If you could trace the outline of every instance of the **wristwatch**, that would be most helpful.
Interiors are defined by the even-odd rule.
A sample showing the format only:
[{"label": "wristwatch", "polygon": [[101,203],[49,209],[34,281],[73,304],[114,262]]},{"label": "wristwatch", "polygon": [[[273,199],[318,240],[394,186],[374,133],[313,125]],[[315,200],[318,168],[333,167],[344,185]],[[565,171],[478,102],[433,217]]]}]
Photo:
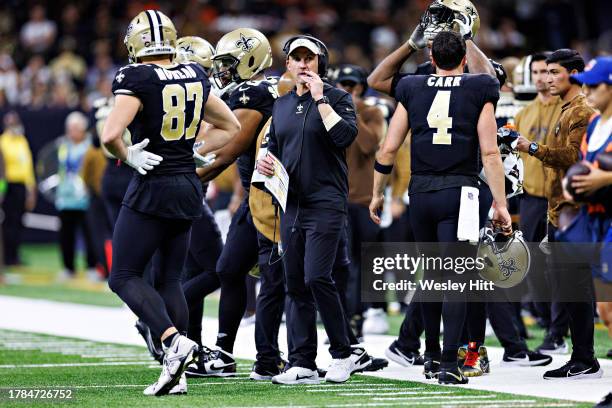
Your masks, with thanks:
[{"label": "wristwatch", "polygon": [[327,96],[323,96],[323,97],[315,101],[315,105],[317,106],[321,104],[329,104],[330,102],[328,97]]},{"label": "wristwatch", "polygon": [[529,145],[528,154],[531,156],[535,155],[537,152],[539,148],[539,147],[538,143],[534,142],[533,142]]}]

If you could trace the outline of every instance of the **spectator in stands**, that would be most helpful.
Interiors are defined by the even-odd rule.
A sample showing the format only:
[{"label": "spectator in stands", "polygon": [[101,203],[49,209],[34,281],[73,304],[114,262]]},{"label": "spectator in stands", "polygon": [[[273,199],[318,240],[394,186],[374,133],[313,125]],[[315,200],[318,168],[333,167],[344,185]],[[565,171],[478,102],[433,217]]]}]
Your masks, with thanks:
[{"label": "spectator in stands", "polygon": [[60,54],[50,62],[49,67],[54,78],[61,78],[66,77],[79,83],[83,83],[87,70],[87,66],[84,58],[75,53],[76,45],[76,40],[72,37],[66,37],[62,39],[60,46]]},{"label": "spectator in stands", "polygon": [[79,112],[72,112],[66,117],[65,128],[66,133],[59,144],[58,151],[58,173],[60,180],[56,193],[55,207],[59,212],[61,222],[60,233],[60,243],[64,270],[59,278],[66,279],[75,277],[75,249],[77,228],[81,229],[85,238],[87,258],[88,276],[96,273],[94,269],[97,261],[90,232],[85,221],[85,215],[90,203],[89,193],[81,175],[84,157],[91,144],[91,139],[87,133],[88,121],[85,115]]},{"label": "spectator in stands", "polygon": [[4,265],[16,265],[20,263],[18,252],[21,241],[21,235],[23,227],[22,218],[25,211],[31,211],[34,207],[36,199],[36,189],[32,157],[31,151],[19,117],[16,112],[9,112],[3,117],[4,131],[0,136],[0,151],[5,159],[7,189],[2,206],[5,216],[2,226],[4,241]]},{"label": "spectator in stands", "polygon": [[57,32],[56,23],[46,18],[46,13],[45,8],[41,5],[35,5],[30,11],[30,19],[22,28],[20,34],[21,44],[29,51],[33,53],[45,53],[50,50],[55,40]]},{"label": "spectator in stands", "polygon": [[2,90],[9,105],[14,105],[18,102],[19,92],[18,83],[19,85],[19,76],[14,63],[10,55],[6,53],[2,53],[0,56],[0,90]]}]

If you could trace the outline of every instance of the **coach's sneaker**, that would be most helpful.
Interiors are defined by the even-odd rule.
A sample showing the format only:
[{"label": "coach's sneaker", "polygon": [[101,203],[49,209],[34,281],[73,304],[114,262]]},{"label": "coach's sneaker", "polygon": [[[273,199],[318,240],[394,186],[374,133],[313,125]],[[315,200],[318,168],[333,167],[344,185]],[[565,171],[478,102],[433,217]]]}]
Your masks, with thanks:
[{"label": "coach's sneaker", "polygon": [[424,361],[423,357],[417,352],[409,351],[403,351],[399,346],[397,341],[394,341],[385,351],[385,356],[390,360],[402,366],[406,367],[418,365],[423,365]]},{"label": "coach's sneaker", "polygon": [[162,367],[162,371],[157,382],[146,389],[149,393],[144,395],[151,395],[160,396],[165,395],[179,383],[180,379],[186,368],[197,356],[197,351],[198,347],[196,343],[184,336],[180,335],[176,335],[173,340],[171,346],[166,349]]},{"label": "coach's sneaker", "polygon": [[329,367],[325,376],[325,382],[340,383],[346,382],[354,371],[355,364],[353,355],[343,359],[333,359]]},{"label": "coach's sneaker", "polygon": [[426,351],[424,360],[423,371],[424,376],[428,379],[437,379],[440,372],[440,355],[429,355]]},{"label": "coach's sneaker", "polygon": [[608,393],[598,404],[593,407],[595,408],[612,408],[612,392],[610,393]]},{"label": "coach's sneaker", "polygon": [[502,360],[501,365],[510,366],[546,366],[552,362],[552,356],[532,351],[521,351],[514,354],[509,354],[505,353]]},{"label": "coach's sneaker", "polygon": [[553,338],[549,336],[546,336],[542,344],[536,348],[536,351],[545,354],[549,355],[558,354],[567,354],[569,349],[567,344],[562,338],[558,339]]},{"label": "coach's sneaker", "polygon": [[189,367],[186,372],[188,378],[197,377],[231,377],[236,375],[236,363],[233,355],[226,352],[221,349],[211,350],[205,347],[202,347],[199,352],[200,360],[198,363]]},{"label": "coach's sneaker", "polygon": [[272,377],[272,383],[275,384],[293,385],[302,384],[320,384],[319,376],[317,370],[312,370],[307,368],[294,366],[296,367],[291,367],[287,370],[277,375]]},{"label": "coach's sneaker", "polygon": [[385,312],[383,309],[378,308],[376,309],[370,309],[366,312],[365,317],[362,328],[363,334],[385,334],[389,331],[389,326]]},{"label": "coach's sneaker", "polygon": [[[455,363],[441,365],[438,380],[439,384],[450,384],[454,385],[459,384],[468,384],[468,379],[462,372]],[[469,352],[468,353],[468,359],[469,357]],[[466,358],[466,362],[468,361]]]},{"label": "coach's sneaker", "polygon": [[371,357],[371,363],[362,370],[364,372],[373,372],[381,370],[387,367],[389,363],[387,359],[383,358],[381,358]]},{"label": "coach's sneaker", "polygon": [[150,354],[157,361],[162,364],[164,356],[161,340],[155,336],[153,336],[148,326],[141,320],[136,320],[135,326],[140,334],[143,338]]},{"label": "coach's sneaker", "polygon": [[349,358],[352,360],[353,366],[351,373],[360,372],[364,370],[368,366],[373,362],[371,358],[363,347],[357,346],[351,346],[351,355]]},{"label": "coach's sneaker", "polygon": [[588,364],[582,362],[569,360],[563,367],[545,372],[543,378],[549,380],[566,380],[589,379],[602,378],[603,372],[596,358],[592,363]]}]

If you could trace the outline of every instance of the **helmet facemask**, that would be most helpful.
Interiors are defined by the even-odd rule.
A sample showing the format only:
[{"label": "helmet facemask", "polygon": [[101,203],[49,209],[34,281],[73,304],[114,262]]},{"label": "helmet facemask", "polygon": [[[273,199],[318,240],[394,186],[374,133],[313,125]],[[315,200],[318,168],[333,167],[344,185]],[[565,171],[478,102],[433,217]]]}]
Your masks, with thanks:
[{"label": "helmet facemask", "polygon": [[213,58],[213,77],[216,84],[219,89],[223,89],[233,82],[240,82],[241,79],[237,71],[237,67],[239,63],[239,60],[229,54]]},{"label": "helmet facemask", "polygon": [[424,31],[424,37],[427,42],[432,41],[438,33],[445,31],[452,31],[453,25],[453,21],[455,18],[455,12],[446,6],[435,1],[425,12],[421,17],[420,24]]}]

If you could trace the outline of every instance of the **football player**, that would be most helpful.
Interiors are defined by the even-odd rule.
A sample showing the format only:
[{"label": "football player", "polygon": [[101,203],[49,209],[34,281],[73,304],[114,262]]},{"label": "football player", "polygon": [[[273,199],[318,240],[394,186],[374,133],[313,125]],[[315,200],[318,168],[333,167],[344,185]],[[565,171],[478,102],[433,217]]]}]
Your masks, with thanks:
[{"label": "football player", "polygon": [[[264,76],[264,70],[272,65],[272,51],[267,38],[259,31],[248,28],[240,28],[226,34],[218,41],[213,58],[213,79],[223,94],[223,98],[241,123],[241,130],[233,141],[215,153],[215,161],[209,166],[199,169],[198,173],[203,181],[211,180],[236,160],[237,162],[241,183],[246,193],[238,209],[233,216],[224,247],[216,267],[221,286],[219,310],[219,328],[215,351],[202,349],[200,353],[202,357],[195,368],[189,368],[187,374],[191,376],[234,376],[236,369],[236,363],[232,353],[238,328],[246,308],[246,286],[245,279],[249,271],[257,264],[259,248],[257,234],[249,208],[249,192],[251,178],[255,164],[256,137],[271,115],[272,107],[277,96],[277,78]],[[201,296],[211,289],[202,284],[199,289]],[[277,362],[269,364],[273,370]]]},{"label": "football player", "polygon": [[[206,140],[212,147],[225,145],[240,129],[240,125],[226,105],[218,98],[209,94],[210,86],[205,73],[195,64],[173,63],[176,43],[176,30],[171,20],[159,11],[147,10],[140,13],[130,22],[124,41],[132,64],[120,68],[113,83],[115,103],[103,128],[102,141],[111,154],[135,169],[120,209],[113,236],[113,261],[109,286],[151,330],[162,341],[165,353],[161,374],[157,382],[144,390],[145,395],[164,395],[177,385],[188,364],[197,358],[197,344],[183,335],[187,329],[188,310],[180,283],[180,276],[186,258],[192,221],[201,216],[203,195],[195,170],[193,148],[195,137],[205,129],[201,124],[203,120],[210,124],[205,133]],[[142,278],[145,265],[158,249],[160,259],[159,284],[156,290]],[[127,148],[121,137],[129,126],[133,145]]]},{"label": "football player", "polygon": [[[436,35],[432,45],[432,63],[436,68],[437,75],[424,75],[408,76],[399,82],[396,94],[398,104],[385,141],[377,156],[373,196],[370,206],[370,216],[376,223],[380,223],[379,211],[384,201],[383,191],[392,168],[396,153],[403,142],[409,129],[413,130],[411,140],[411,182],[409,190],[411,206],[410,217],[416,242],[457,242],[460,200],[464,187],[477,188],[479,146],[485,171],[494,199],[495,212],[492,219],[507,233],[511,232],[511,220],[507,209],[504,188],[504,173],[497,144],[494,105],[499,97],[499,82],[489,75],[463,74],[466,61],[466,46],[464,38],[455,32],[444,31]],[[438,303],[422,303],[426,336],[425,373],[439,371],[439,383],[464,384],[467,380],[457,365],[457,354],[467,307],[463,301]],[[440,351],[439,341],[441,313],[444,319],[444,349]],[[453,125],[452,117],[462,117],[461,122]]]}]

